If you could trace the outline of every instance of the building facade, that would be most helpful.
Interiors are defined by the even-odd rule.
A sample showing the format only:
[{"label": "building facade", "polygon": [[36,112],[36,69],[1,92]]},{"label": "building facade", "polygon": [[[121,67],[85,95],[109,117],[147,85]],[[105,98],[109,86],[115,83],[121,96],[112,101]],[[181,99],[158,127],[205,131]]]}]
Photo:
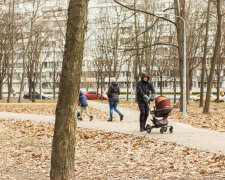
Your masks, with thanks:
[{"label": "building facade", "polygon": [[[132,9],[139,9],[146,12],[156,14],[167,9],[173,8],[173,0],[144,1],[139,1],[134,5],[133,1],[127,1],[127,5],[130,9],[124,8],[117,4],[112,0],[90,0],[88,11],[88,27],[85,39],[84,59],[82,72],[81,87],[84,91],[93,90],[102,87],[105,92],[111,77],[115,77],[117,80],[122,92],[126,93],[133,83],[135,89],[135,83],[141,72],[148,72],[152,82],[158,92],[162,89],[164,93],[173,93],[175,87],[178,94],[180,90],[179,85],[178,58],[177,49],[172,46],[168,46],[168,44],[177,44],[175,26],[171,22],[161,20],[146,13],[139,12],[135,13]],[[41,38],[36,41],[43,45],[36,47],[36,67],[37,75],[36,86],[37,92],[40,88],[44,93],[52,93],[53,86],[57,92],[62,63],[65,37],[68,1],[58,0],[45,0],[34,2],[27,0],[15,1],[15,13],[22,17],[20,31],[23,31],[15,42],[16,46],[15,57],[15,68],[13,84],[13,88],[19,91],[23,72],[23,55],[26,50],[25,46],[31,42],[29,34],[32,34],[32,38],[37,37]],[[192,32],[196,31],[201,31],[201,23],[205,20],[204,11],[207,4],[203,1],[199,1],[198,7],[194,4],[190,4],[190,7],[194,7],[191,12],[194,16],[188,15],[186,32],[188,41],[187,50],[188,55],[187,60],[190,64],[190,68],[192,83],[192,93],[196,93],[200,92],[201,72],[201,60],[203,53],[203,39],[196,38]],[[221,41],[222,49],[220,53],[220,58],[223,63],[220,73],[221,79],[221,89],[225,90],[224,43],[224,33]],[[210,26],[209,44],[213,45],[215,39],[215,28],[216,24]],[[8,13],[9,5],[4,1],[0,1],[1,10]],[[213,46],[209,50],[207,61],[207,65],[209,66],[213,51]],[[28,82],[29,78],[26,75],[25,82],[25,92],[29,91]],[[165,15],[169,20],[174,21],[173,15]],[[31,52],[26,54],[25,58],[28,64],[29,58]],[[7,82],[3,86],[3,92],[7,92]],[[39,35],[35,34],[33,29],[38,29]],[[160,46],[154,45],[161,42]],[[207,68],[207,74],[209,74],[209,68]],[[215,86],[212,92],[216,92]],[[167,12],[172,14],[173,10]],[[215,74],[215,83],[217,78]],[[195,41],[190,41],[195,38]]]}]

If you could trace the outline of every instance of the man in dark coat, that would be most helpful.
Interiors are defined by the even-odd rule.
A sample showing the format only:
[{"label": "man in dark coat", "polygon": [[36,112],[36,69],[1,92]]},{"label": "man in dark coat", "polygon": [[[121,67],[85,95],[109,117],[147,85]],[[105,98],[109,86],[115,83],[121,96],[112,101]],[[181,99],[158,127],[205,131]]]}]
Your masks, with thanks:
[{"label": "man in dark coat", "polygon": [[[144,73],[142,73],[141,79],[142,80],[138,81],[136,88],[137,98],[138,105],[140,110],[140,130],[141,132],[145,130],[146,130],[145,126],[147,119],[149,115],[149,107],[150,101],[154,101],[156,95],[155,94],[155,90],[151,82],[149,82],[149,78],[148,74]],[[150,95],[149,90],[150,92],[151,90],[151,98]]]},{"label": "man in dark coat", "polygon": [[82,92],[81,90],[80,93],[79,97],[80,105],[80,115],[78,119],[81,120],[82,120],[83,111],[85,111],[86,114],[90,117],[90,121],[92,121],[93,117],[88,111],[88,107],[87,98]]},{"label": "man in dark coat", "polygon": [[110,116],[110,119],[107,121],[112,122],[113,114],[113,109],[118,113],[120,117],[120,121],[124,120],[123,119],[123,114],[121,114],[121,113],[117,108],[117,106],[119,102],[120,89],[117,83],[116,83],[114,78],[112,78],[111,81],[112,82],[108,90],[107,95],[109,99]]}]

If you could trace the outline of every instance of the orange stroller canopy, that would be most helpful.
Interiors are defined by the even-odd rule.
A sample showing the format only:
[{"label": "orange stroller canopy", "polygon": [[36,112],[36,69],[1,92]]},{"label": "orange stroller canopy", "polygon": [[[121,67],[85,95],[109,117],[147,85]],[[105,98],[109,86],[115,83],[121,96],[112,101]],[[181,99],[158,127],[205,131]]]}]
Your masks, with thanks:
[{"label": "orange stroller canopy", "polygon": [[158,96],[155,100],[155,105],[157,110],[158,110],[161,109],[159,110],[166,109],[171,109],[172,107],[169,99],[164,96]]}]

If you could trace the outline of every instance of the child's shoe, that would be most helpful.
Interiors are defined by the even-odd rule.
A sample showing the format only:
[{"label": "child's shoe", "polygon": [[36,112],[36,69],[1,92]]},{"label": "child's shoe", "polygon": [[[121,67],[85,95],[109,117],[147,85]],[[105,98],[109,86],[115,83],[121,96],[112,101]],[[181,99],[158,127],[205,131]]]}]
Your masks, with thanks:
[{"label": "child's shoe", "polygon": [[80,116],[78,119],[78,120],[82,121],[83,120]]}]

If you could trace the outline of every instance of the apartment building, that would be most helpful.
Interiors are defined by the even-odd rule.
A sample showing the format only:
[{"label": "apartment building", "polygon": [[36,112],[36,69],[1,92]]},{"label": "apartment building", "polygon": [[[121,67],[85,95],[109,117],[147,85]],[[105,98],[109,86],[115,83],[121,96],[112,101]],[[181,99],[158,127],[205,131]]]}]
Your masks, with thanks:
[{"label": "apartment building", "polygon": [[[127,87],[131,87],[131,82],[135,84],[134,74],[151,69],[151,79],[158,93],[162,84],[164,93],[174,93],[174,83],[178,93],[179,91],[179,85],[177,55],[177,50],[167,45],[155,46],[155,48],[146,48],[140,52],[139,58],[142,63],[141,67],[135,69],[135,61],[138,57],[134,55],[137,51],[131,49],[136,47],[134,38],[138,33],[138,46],[143,47],[155,42],[168,43],[176,43],[176,30],[174,25],[169,22],[160,20],[148,33],[144,33],[157,19],[143,13],[138,13],[135,20],[133,11],[121,7],[112,0],[90,0],[89,3],[88,27],[85,42],[83,69],[81,84],[81,88],[88,90],[96,90],[97,86],[98,78],[102,77],[103,90],[107,90],[109,79],[109,75],[116,78],[122,91],[126,93]],[[37,81],[36,88],[37,90],[41,88],[43,92],[52,93],[53,86],[58,90],[59,75],[61,70],[65,37],[67,13],[68,1],[58,0],[43,0],[35,4],[31,1],[28,0],[16,1],[15,10],[25,17],[35,11],[38,5],[37,15],[39,19],[35,22],[42,24],[42,36],[46,38],[40,53],[39,59],[41,71],[38,71],[41,75]],[[166,9],[173,7],[173,0],[155,0],[150,2],[142,1],[138,1],[135,7],[152,13],[161,12]],[[200,88],[201,67],[197,65],[200,63],[203,51],[201,45],[197,50],[195,61],[193,64],[197,66],[192,73],[192,93],[198,93]],[[22,52],[17,49],[16,54],[15,68],[13,89],[19,90],[23,71],[22,60]],[[225,88],[225,67],[221,72],[221,88]],[[211,30],[210,32],[209,43],[213,44],[215,32],[213,30],[214,26],[210,26]],[[7,12],[8,8],[4,1],[0,1],[0,8]],[[23,31],[29,33],[30,27],[29,23],[23,27]],[[207,62],[209,64],[213,51],[213,47],[209,51]],[[25,92],[28,92],[28,79],[25,77]],[[168,14],[166,17],[174,22],[174,16]],[[3,91],[7,92],[7,84],[4,84]],[[199,19],[204,17],[199,14]],[[223,60],[225,55],[221,53]],[[137,27],[134,26],[136,20]],[[126,5],[131,5],[132,3]]]},{"label": "apartment building", "polygon": [[[89,5],[89,25],[90,29],[88,32],[91,37],[89,37],[86,44],[86,52],[83,77],[82,82],[82,87],[87,89],[96,89],[96,73],[92,73],[94,65],[94,56],[96,59],[101,58],[110,59],[110,58],[96,55],[96,49],[99,45],[99,39],[108,27],[102,21],[102,17],[106,17],[110,16],[113,20],[119,16],[114,9],[118,8],[117,13],[121,9],[111,0],[92,0]],[[174,78],[175,71],[178,71],[177,50],[175,50],[169,46],[160,46],[155,49],[155,57],[149,57],[156,61],[149,62],[154,65],[151,70],[152,81],[158,93],[162,84],[163,88],[163,92],[170,93],[174,92],[174,84],[176,84],[177,93],[180,91],[179,85],[179,77]],[[201,38],[201,45],[195,50],[195,54],[192,55],[190,50],[193,45],[189,43],[187,49],[187,53],[189,49],[190,56],[187,58],[187,62],[192,61],[191,65],[197,67],[190,70],[192,74],[192,92],[197,94],[200,90],[201,74],[201,68],[200,64],[203,53],[203,42]],[[124,22],[126,23],[121,23],[119,39],[118,45],[121,47],[128,42],[132,43],[131,39],[135,36],[134,18],[125,18],[132,15],[133,12],[123,8],[124,12],[120,12],[120,22]],[[176,30],[174,24],[166,21],[162,21],[155,26],[152,42],[146,42],[149,43],[154,43],[154,40],[158,39],[158,42],[176,44]],[[192,26],[190,23],[190,19],[187,22],[187,35],[189,41],[193,35],[190,33],[195,30],[201,31],[200,25],[205,19],[204,12],[207,4],[202,1],[198,1],[194,2],[190,1],[188,2],[194,4],[188,4],[189,12],[195,15],[188,18],[196,18],[198,21],[193,21]],[[157,13],[173,7],[173,0],[161,0],[159,1],[152,1],[145,4],[147,1],[137,1],[136,8],[144,10],[148,12]],[[128,63],[124,62],[116,75],[119,85],[124,92],[126,92],[126,87],[130,85],[131,81],[136,82],[130,78],[127,84],[127,76],[131,76],[135,69],[128,71]],[[145,15],[140,13],[138,16],[139,34],[145,31]],[[209,41],[211,45],[214,43],[215,31],[216,24],[212,22],[210,26]],[[225,72],[224,67],[220,73],[221,79],[221,88],[225,88],[225,83],[224,78]],[[207,59],[207,65],[209,65],[213,53],[213,47],[210,47]],[[119,52],[120,59],[125,59],[129,57],[129,52]],[[174,22],[173,10],[167,12],[172,14],[165,16]],[[104,76],[105,80],[104,86],[107,90],[108,82],[108,78]],[[138,71],[147,71],[147,66],[142,66]],[[132,3],[128,4],[129,1],[123,1],[124,4],[131,7]],[[140,46],[144,45],[143,39],[139,38]],[[222,49],[221,54],[221,59],[224,59],[224,54]],[[193,26],[196,23],[198,27],[192,30]],[[209,74],[209,66],[207,68],[207,74]],[[216,83],[216,74],[214,78],[215,79],[214,84]],[[213,92],[215,92],[217,88],[213,88]],[[123,18],[122,13],[126,13]],[[172,67],[175,62],[175,68]],[[176,72],[176,76],[178,76],[178,72]],[[206,87],[206,79],[205,81],[205,89]],[[91,36],[91,33],[95,34]],[[139,58],[144,58],[143,56]],[[130,61],[135,61],[131,59]]]}]

